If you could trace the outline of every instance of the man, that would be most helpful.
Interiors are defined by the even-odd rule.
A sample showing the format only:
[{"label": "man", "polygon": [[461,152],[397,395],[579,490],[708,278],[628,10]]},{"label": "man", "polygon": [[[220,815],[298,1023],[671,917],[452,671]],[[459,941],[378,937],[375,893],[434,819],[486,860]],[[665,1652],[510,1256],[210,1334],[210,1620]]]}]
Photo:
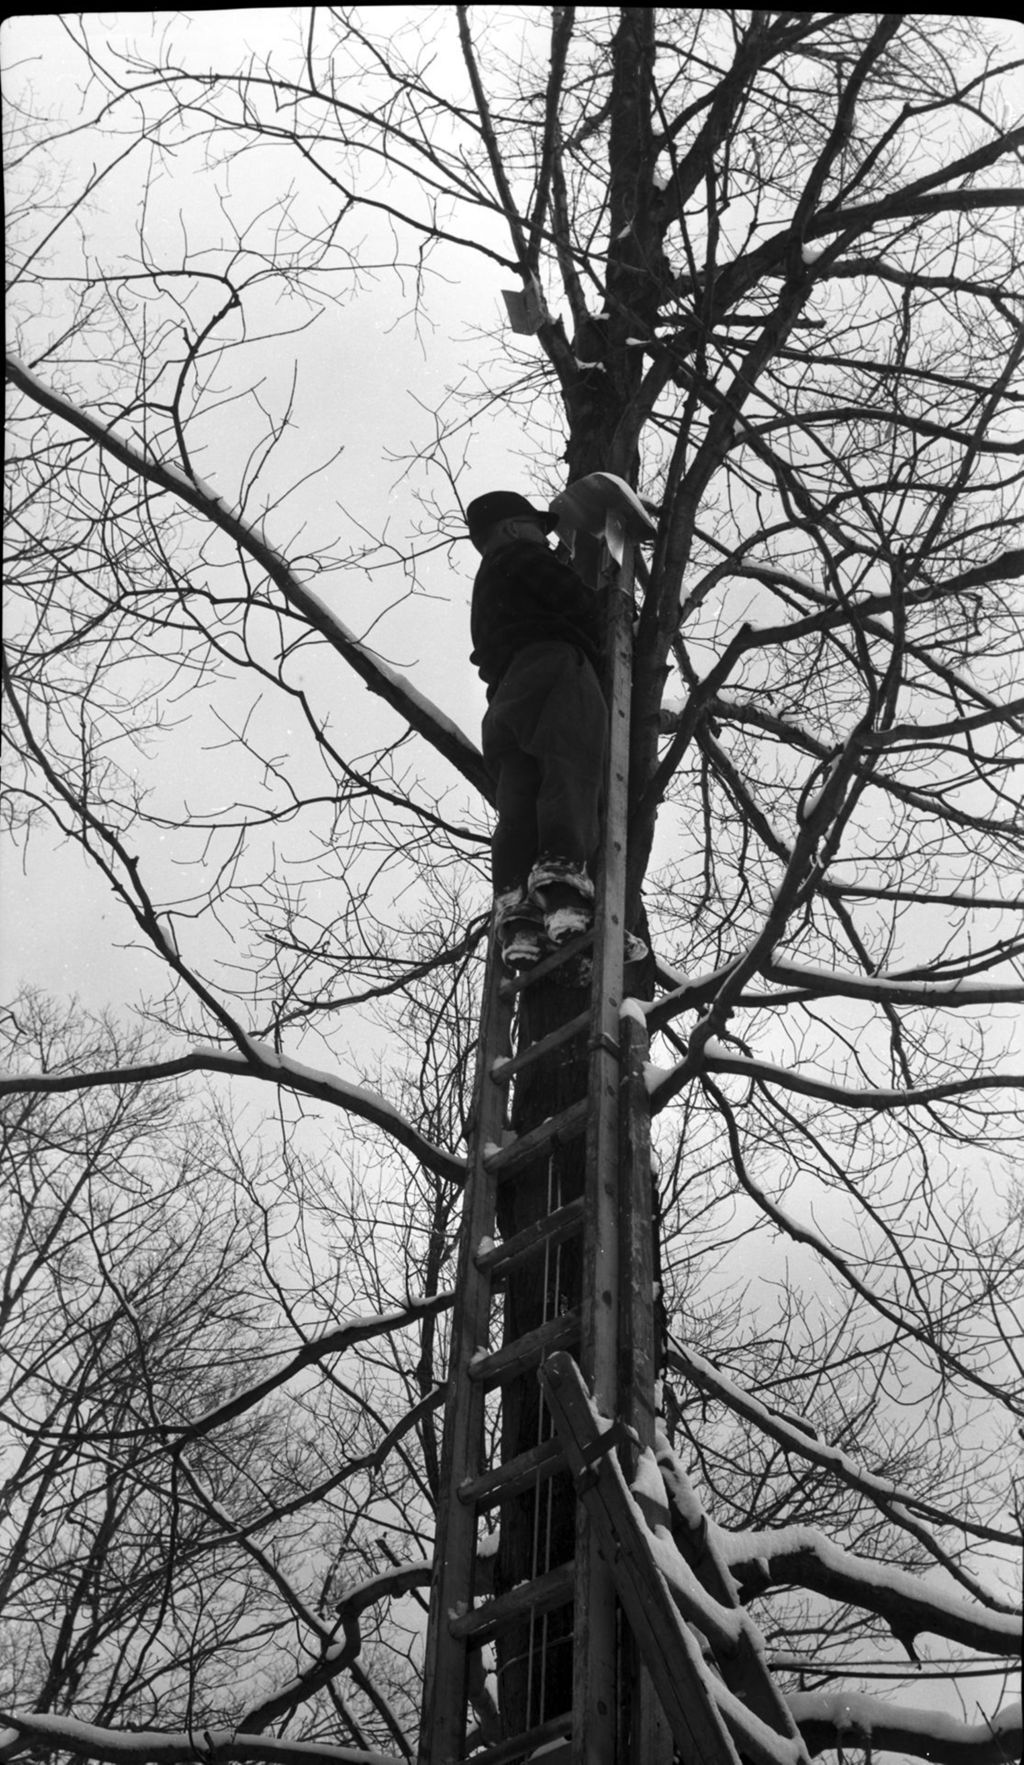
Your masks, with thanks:
[{"label": "man", "polygon": [[482,730],[483,755],[496,783],[497,824],[491,848],[501,954],[509,969],[535,962],[550,945],[559,945],[591,924],[594,893],[591,866],[598,842],[608,715],[599,679],[602,632],[597,595],[549,549],[546,536],[558,523],[557,513],[543,514],[515,492],[496,491],[473,500],[466,511],[470,537],[482,557],[474,583],[471,615],[472,659],[486,684],[488,703]]}]

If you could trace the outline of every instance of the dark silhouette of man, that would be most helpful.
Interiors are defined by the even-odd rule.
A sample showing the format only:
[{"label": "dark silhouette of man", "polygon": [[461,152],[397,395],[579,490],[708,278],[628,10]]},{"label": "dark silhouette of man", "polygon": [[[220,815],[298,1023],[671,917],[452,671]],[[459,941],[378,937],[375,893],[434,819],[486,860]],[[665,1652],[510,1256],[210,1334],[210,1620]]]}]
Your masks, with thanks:
[{"label": "dark silhouette of man", "polygon": [[512,969],[535,961],[551,946],[565,942],[592,923],[594,889],[591,869],[598,842],[609,715],[600,682],[602,631],[597,594],[548,547],[547,536],[559,522],[557,514],[539,512],[517,492],[494,491],[472,501],[466,511],[469,534],[481,557],[471,598],[472,659],[487,687],[488,707],[482,726],[483,755],[496,784],[497,823],[492,842],[492,871],[503,962]]}]

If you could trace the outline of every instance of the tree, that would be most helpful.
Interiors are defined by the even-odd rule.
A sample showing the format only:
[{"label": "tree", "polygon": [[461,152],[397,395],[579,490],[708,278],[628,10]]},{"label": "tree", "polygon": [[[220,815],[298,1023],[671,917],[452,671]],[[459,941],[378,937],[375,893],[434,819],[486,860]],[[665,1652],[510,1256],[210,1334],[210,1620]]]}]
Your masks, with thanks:
[{"label": "tree", "polygon": [[[19,1096],[7,1104],[3,1150],[5,1435],[4,1705],[63,1719],[87,1709],[94,1723],[162,1728],[215,1725],[243,1699],[250,1727],[269,1721],[268,1688],[281,1699],[295,1673],[295,1632],[339,1633],[338,1655],[358,1653],[363,1641],[385,1671],[399,1641],[375,1650],[366,1586],[385,1557],[389,1529],[373,1517],[371,1400],[335,1376],[313,1401],[278,1369],[290,1359],[314,1370],[325,1350],[303,1329],[309,1286],[323,1276],[277,1248],[289,1225],[310,1226],[298,1167],[274,1183],[221,1106],[186,1100],[179,1087],[142,1084]],[[29,994],[4,1015],[5,1052],[63,1076],[145,1060],[145,1043],[111,1023],[61,1022],[54,1006]],[[363,1745],[395,1718],[361,1662],[353,1696],[334,1699],[333,1726]],[[312,1611],[298,1592],[309,1559],[318,1564],[321,1586]],[[253,1377],[265,1363],[272,1370],[253,1394]],[[364,1566],[353,1598],[354,1564]]]},{"label": "tree", "polygon": [[[408,1750],[419,1620],[405,1616],[409,1660],[348,1729],[338,1709],[358,1660],[313,1610],[328,1559],[376,1597],[367,1527],[413,1534],[391,1569],[396,1596],[423,1582],[436,1477],[437,1397],[486,906],[487,774],[454,709],[462,617],[427,600],[467,574],[459,510],[488,473],[549,494],[592,468],[627,476],[658,518],[635,634],[630,830],[631,912],[649,925],[664,1299],[671,1329],[667,1405],[676,1452],[697,1477],[813,1742],[975,1759],[1013,1752],[1010,1727],[984,1741],[908,1715],[905,1683],[885,1720],[850,1699],[917,1646],[974,1712],[971,1650],[989,1667],[1013,1648],[1009,1443],[1019,1422],[1020,1188],[1013,1171],[1021,1065],[1011,1046],[1019,1001],[1020,575],[1020,126],[1006,115],[1014,51],[945,16],[461,9],[405,22],[313,10],[289,42],[216,66],[217,45],[105,41],[70,17],[52,24],[85,89],[80,115],[47,119],[15,65],[12,404],[8,516],[12,585],[6,670],[11,836],[72,841],[102,876],[166,990],[144,1000],[159,1042],[57,1071],[24,1061],[4,1086],[18,1100],[216,1075],[234,1092],[278,1099],[278,1163],[312,1211],[301,1337],[267,1374],[297,1380],[312,1419],[330,1413],[337,1378],[360,1415],[368,1478],[351,1521],[301,1563],[301,1638],[257,1712],[269,1759],[284,1760],[295,1737]],[[407,364],[399,331],[373,358],[374,388],[407,489],[402,510],[356,505],[361,467],[321,423],[348,337],[397,285],[426,338],[474,274],[493,301],[501,273],[517,327],[463,338],[459,382],[406,437],[391,410]],[[343,1124],[338,1170],[311,1175],[314,1107]],[[384,656],[432,646],[448,648],[429,696]],[[165,1747],[232,1656],[188,1674]],[[214,1439],[264,1389],[257,1375],[202,1427]],[[11,1756],[58,1734],[20,1709]],[[113,1757],[111,1736],[64,1728],[57,1745]],[[268,1242],[264,1266],[283,1297],[282,1247]],[[243,1693],[222,1723],[257,1726]],[[336,1253],[338,1277],[320,1293],[313,1270]],[[333,1346],[359,1357],[355,1377],[334,1371]],[[369,1305],[361,1348],[344,1320]]]}]

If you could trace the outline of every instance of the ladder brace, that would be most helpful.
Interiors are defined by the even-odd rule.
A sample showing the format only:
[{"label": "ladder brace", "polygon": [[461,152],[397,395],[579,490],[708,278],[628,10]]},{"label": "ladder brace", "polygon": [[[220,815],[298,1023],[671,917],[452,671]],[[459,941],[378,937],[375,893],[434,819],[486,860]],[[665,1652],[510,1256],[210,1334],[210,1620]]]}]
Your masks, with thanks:
[{"label": "ladder brace", "polygon": [[[780,1708],[778,1727],[764,1719],[727,1688],[716,1672],[707,1670],[692,1629],[673,1594],[672,1579],[657,1555],[661,1541],[649,1532],[616,1458],[608,1451],[617,1429],[605,1426],[595,1411],[578,1366],[566,1351],[554,1353],[538,1371],[556,1430],[616,1586],[616,1591],[672,1731],[684,1765],[740,1765],[741,1756],[757,1765],[810,1765],[806,1749],[784,1705]],[[717,1608],[725,1625],[733,1615],[704,1593],[709,1609]],[[620,1429],[617,1434],[630,1438],[631,1430]]]}]

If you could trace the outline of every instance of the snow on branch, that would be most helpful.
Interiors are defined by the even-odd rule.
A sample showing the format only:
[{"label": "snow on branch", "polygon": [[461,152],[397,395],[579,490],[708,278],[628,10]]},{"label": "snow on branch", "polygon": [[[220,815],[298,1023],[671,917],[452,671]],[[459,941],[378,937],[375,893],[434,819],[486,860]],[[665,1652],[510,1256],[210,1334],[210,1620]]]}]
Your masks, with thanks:
[{"label": "snow on branch", "polygon": [[[775,959],[766,962],[760,972],[767,981],[794,990],[786,996],[862,998],[881,1005],[902,1005],[938,1009],[958,1009],[991,1004],[1024,1003],[1024,983],[975,981],[964,979],[939,980],[882,973],[871,975],[844,973],[818,966]],[[648,1028],[652,1032],[687,1010],[696,1010],[710,1003],[734,966],[734,960],[717,969],[684,977],[659,959],[657,966],[657,980],[669,990],[644,1007]],[[767,992],[742,994],[736,1002],[741,1008],[774,1004],[778,996]],[[999,907],[1013,904],[987,900],[982,904]],[[966,907],[975,903],[966,893],[961,902]]]},{"label": "snow on branch", "polygon": [[757,1082],[771,1084],[847,1108],[882,1111],[898,1108],[911,1108],[982,1090],[1024,1089],[1024,1073],[978,1073],[970,1077],[927,1084],[911,1089],[843,1087],[769,1062],[739,1055],[717,1038],[710,1037],[695,1056],[688,1055],[670,1068],[647,1067],[647,1085],[653,1115],[675,1097],[685,1081],[704,1066],[711,1072],[734,1074]]},{"label": "snow on branch", "polygon": [[[179,1450],[248,1411],[302,1370],[330,1356],[345,1352],[354,1345],[434,1317],[453,1305],[454,1293],[443,1292],[427,1296],[409,1297],[403,1308],[353,1319],[313,1338],[277,1370],[176,1431],[175,1449]],[[436,1401],[433,1393],[416,1408],[432,1407]],[[406,1425],[404,1420],[387,1438],[398,1437]]]},{"label": "snow on branch", "polygon": [[1021,1703],[1009,1706],[988,1723],[965,1725],[939,1711],[905,1708],[862,1694],[819,1692],[789,1694],[787,1701],[811,1755],[848,1746],[865,1748],[870,1759],[885,1751],[908,1754],[942,1765],[1007,1765],[1021,1758],[1023,1740]]},{"label": "snow on branch", "polygon": [[368,646],[360,641],[323,599],[301,582],[282,554],[269,544],[261,527],[236,515],[210,488],[172,463],[154,460],[135,444],[49,387],[14,356],[5,357],[6,378],[36,404],[56,415],[132,472],[179,498],[224,532],[267,573],[292,609],[302,614],[364,682],[368,689],[386,702],[490,802],[494,787],[477,748],[456,724]]},{"label": "snow on branch", "polygon": [[17,1710],[0,1712],[0,1761],[12,1760],[41,1748],[56,1749],[73,1758],[109,1761],[111,1765],[201,1765],[204,1760],[228,1763],[258,1761],[270,1765],[407,1765],[401,1757],[318,1741],[306,1743],[223,1728],[192,1727],[179,1732],[103,1727],[70,1718]]},{"label": "snow on branch", "polygon": [[398,1566],[352,1588],[337,1607],[344,1638],[328,1644],[320,1660],[248,1711],[241,1720],[245,1733],[261,1731],[269,1722],[282,1718],[332,1680],[358,1657],[362,1643],[359,1618],[364,1611],[381,1601],[400,1597],[416,1588],[429,1586],[432,1569],[430,1558]]},{"label": "snow on branch", "polygon": [[750,1597],[773,1584],[795,1585],[818,1592],[835,1601],[861,1607],[886,1619],[895,1638],[908,1649],[918,1634],[934,1634],[976,1650],[1015,1658],[1021,1654],[1020,1616],[970,1608],[962,1599],[932,1586],[907,1570],[845,1551],[812,1526],[796,1525],[774,1529],[733,1533],[714,1527],[716,1541],[733,1577]]},{"label": "snow on branch", "polygon": [[21,1093],[56,1093],[107,1085],[130,1085],[176,1077],[193,1072],[216,1072],[277,1083],[295,1092],[341,1108],[379,1127],[436,1175],[461,1185],[465,1177],[465,1161],[434,1144],[378,1093],[292,1059],[256,1039],[244,1036],[244,1050],[209,1046],[195,1047],[190,1053],[173,1058],[81,1072],[0,1072],[0,1096]]},{"label": "snow on branch", "polygon": [[[902,1525],[912,1524],[912,1513],[944,1527],[952,1527],[979,1539],[1019,1549],[1021,1542],[1019,1534],[981,1524],[963,1516],[946,1512],[862,1467],[837,1448],[808,1433],[806,1428],[786,1419],[726,1376],[696,1351],[673,1340],[667,1356],[669,1366],[767,1434],[786,1449],[833,1473],[842,1483],[876,1503],[889,1517]],[[1016,1610],[1000,1597],[988,1595],[983,1602],[995,1611],[1012,1612]]]},{"label": "snow on branch", "polygon": [[941,1008],[953,1008],[1005,1003],[1024,1003],[1024,983],[975,982],[964,980],[905,979],[885,973],[866,975],[846,974],[810,965],[774,960],[764,967],[765,978],[783,985],[805,988],[811,996],[840,996],[865,999],[879,1003]]}]

